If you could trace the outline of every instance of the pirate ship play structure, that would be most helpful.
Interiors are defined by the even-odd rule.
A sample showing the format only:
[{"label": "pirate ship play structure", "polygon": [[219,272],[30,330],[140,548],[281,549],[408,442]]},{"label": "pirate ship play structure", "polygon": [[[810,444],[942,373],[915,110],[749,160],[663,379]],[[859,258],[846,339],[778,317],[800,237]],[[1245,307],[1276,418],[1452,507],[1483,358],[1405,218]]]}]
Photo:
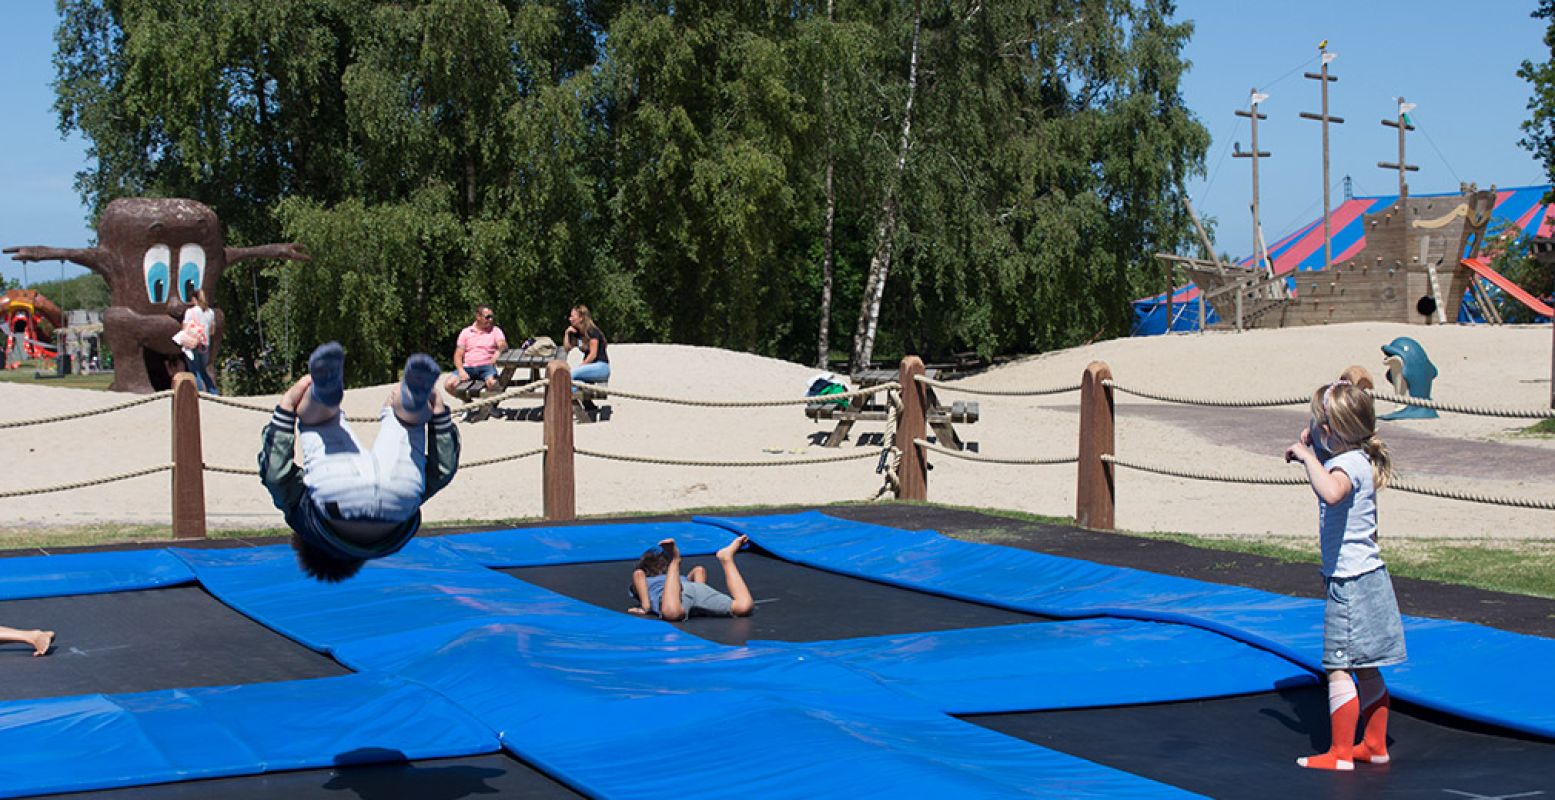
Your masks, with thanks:
[{"label": "pirate ship play structure", "polygon": [[[1254,255],[1236,264],[1215,257],[1213,245],[1199,227],[1205,258],[1157,253],[1166,271],[1168,292],[1135,302],[1135,334],[1217,327],[1275,327],[1361,321],[1383,321],[1429,324],[1463,321],[1502,322],[1498,309],[1501,302],[1521,303],[1538,316],[1552,316],[1551,307],[1492,270],[1488,253],[1517,236],[1551,237],[1550,206],[1542,202],[1551,186],[1483,190],[1465,183],[1454,193],[1410,197],[1406,174],[1419,169],[1405,159],[1405,132],[1415,129],[1408,113],[1414,107],[1399,97],[1396,115],[1381,122],[1398,131],[1398,161],[1377,164],[1398,174],[1399,192],[1393,196],[1348,198],[1336,209],[1329,210],[1328,125],[1344,121],[1328,113],[1327,91],[1333,55],[1321,49],[1322,70],[1305,75],[1322,86],[1322,112],[1300,114],[1323,125],[1323,216],[1270,247],[1264,245],[1259,217],[1258,160],[1271,156],[1258,146],[1259,104],[1268,97],[1253,89],[1248,109],[1235,112],[1251,121],[1252,150],[1232,154],[1252,161]],[[1180,269],[1189,282],[1180,287],[1174,278]]]}]

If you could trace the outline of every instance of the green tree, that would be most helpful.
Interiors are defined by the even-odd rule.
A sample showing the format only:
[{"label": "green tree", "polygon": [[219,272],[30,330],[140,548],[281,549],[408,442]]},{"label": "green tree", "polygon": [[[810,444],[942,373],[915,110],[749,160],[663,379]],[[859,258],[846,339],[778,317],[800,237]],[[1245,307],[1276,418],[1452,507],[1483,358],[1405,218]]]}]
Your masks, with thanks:
[{"label": "green tree", "polygon": [[1181,50],[1191,32],[1166,0],[690,0],[273,0],[63,0],[57,58],[60,125],[89,139],[93,161],[77,184],[94,209],[121,195],[191,196],[217,209],[232,245],[298,239],[316,256],[305,266],[242,262],[218,292],[240,389],[273,388],[324,337],[349,342],[354,380],[388,380],[409,348],[446,354],[475,302],[493,304],[511,337],[558,332],[568,305],[588,302],[614,340],[672,340],[809,360],[856,334],[871,264],[890,254],[875,319],[879,353],[1031,352],[1127,331],[1129,299],[1148,290],[1150,253],[1188,241],[1177,186],[1202,163],[1208,136],[1180,102]]},{"label": "green tree", "polygon": [[1527,60],[1523,61],[1516,74],[1532,85],[1533,93],[1526,105],[1532,116],[1520,126],[1524,135],[1519,144],[1534,154],[1544,165],[1547,177],[1555,183],[1555,0],[1539,0],[1536,10],[1529,15],[1533,18],[1547,20],[1544,43],[1551,51],[1552,59],[1537,63]]}]

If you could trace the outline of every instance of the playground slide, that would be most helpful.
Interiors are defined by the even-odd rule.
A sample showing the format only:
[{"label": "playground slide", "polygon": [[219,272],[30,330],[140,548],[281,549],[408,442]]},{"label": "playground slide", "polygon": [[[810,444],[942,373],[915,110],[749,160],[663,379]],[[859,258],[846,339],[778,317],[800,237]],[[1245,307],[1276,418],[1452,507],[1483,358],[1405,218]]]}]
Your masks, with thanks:
[{"label": "playground slide", "polygon": [[[5,326],[6,345],[5,366],[11,368],[27,358],[54,358],[56,347],[43,338],[63,324],[63,315],[59,307],[37,291],[25,289],[11,289],[0,298],[0,314]],[[47,323],[49,327],[45,328],[39,322]]]},{"label": "playground slide", "polygon": [[26,310],[45,320],[54,328],[63,327],[63,314],[60,308],[45,296],[35,290],[23,289],[14,289],[6,292],[0,300],[8,316],[12,310]]},{"label": "playground slide", "polygon": [[1540,316],[1555,316],[1555,309],[1539,300],[1489,266],[1489,259],[1478,258],[1476,259],[1463,259],[1461,263],[1478,275],[1490,281],[1508,295],[1514,298]]}]

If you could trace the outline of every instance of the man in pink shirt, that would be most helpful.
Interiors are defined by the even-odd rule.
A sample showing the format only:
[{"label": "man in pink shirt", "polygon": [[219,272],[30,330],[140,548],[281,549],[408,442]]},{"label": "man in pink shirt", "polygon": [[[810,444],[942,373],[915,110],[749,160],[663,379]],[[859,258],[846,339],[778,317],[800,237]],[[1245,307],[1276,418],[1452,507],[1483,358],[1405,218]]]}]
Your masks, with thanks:
[{"label": "man in pink shirt", "polygon": [[497,379],[497,371],[494,363],[498,355],[508,348],[504,332],[495,325],[493,312],[489,306],[482,305],[477,308],[474,323],[459,333],[453,357],[455,370],[445,382],[445,388],[451,395],[458,383],[472,379],[484,380],[488,389],[495,387]]}]

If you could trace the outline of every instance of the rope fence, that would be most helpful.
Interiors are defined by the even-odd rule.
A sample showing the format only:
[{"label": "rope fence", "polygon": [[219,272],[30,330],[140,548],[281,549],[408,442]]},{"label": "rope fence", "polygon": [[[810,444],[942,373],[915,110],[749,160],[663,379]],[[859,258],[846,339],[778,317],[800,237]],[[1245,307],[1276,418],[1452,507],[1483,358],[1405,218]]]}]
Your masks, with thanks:
[{"label": "rope fence", "polygon": [[632,455],[590,450],[575,447],[573,452],[579,455],[606,460],[669,466],[679,466],[733,468],[813,465],[880,457],[882,450],[873,448],[864,449],[856,453],[778,460],[732,460],[728,461],[666,458],[654,456]]},{"label": "rope fence", "polygon": [[[1147,464],[1121,459],[1111,455],[1102,455],[1102,461],[1126,468],[1176,478],[1232,483],[1277,486],[1304,486],[1309,482],[1303,476],[1255,476],[1180,469]],[[1555,510],[1555,501],[1498,495],[1445,488],[1403,478],[1395,478],[1388,484],[1387,488],[1409,493],[1461,501],[1539,510]]]},{"label": "rope fence", "polygon": [[0,429],[18,428],[67,421],[120,411],[168,398],[172,396],[173,392],[169,390],[139,397],[128,401],[96,409],[27,420],[20,420],[0,422]]},{"label": "rope fence", "polygon": [[1174,478],[1231,483],[1276,486],[1299,486],[1308,484],[1307,478],[1300,476],[1260,476],[1174,468],[1148,464],[1118,458],[1111,454],[1104,454],[1100,457],[1103,462],[1126,468]]},{"label": "rope fence", "polygon": [[962,386],[954,383],[948,383],[918,375],[914,379],[920,383],[935,388],[948,390],[963,394],[986,396],[1034,396],[1051,395],[1077,391],[1082,387],[1078,383],[1064,386],[1040,389],[1020,389],[1006,390],[980,389]]},{"label": "rope fence", "polygon": [[[1464,414],[1505,418],[1538,419],[1555,419],[1555,409],[1518,409],[1438,401],[1376,390],[1367,390],[1367,394],[1377,400],[1403,405]],[[1311,395],[1256,399],[1228,400],[1171,394],[1130,387],[1109,379],[1103,384],[1116,391],[1135,396],[1165,402],[1189,405],[1238,408],[1292,406],[1307,406],[1311,401]]]},{"label": "rope fence", "polygon": [[208,464],[202,464],[203,470],[214,473],[256,477],[260,474],[258,469],[254,468],[242,468]]},{"label": "rope fence", "polygon": [[1170,394],[1125,386],[1109,379],[1102,384],[1115,391],[1143,398],[1178,404],[1231,408],[1275,407],[1280,406],[1305,405],[1311,401],[1310,396],[1286,396],[1274,398],[1235,400],[1229,400]]},{"label": "rope fence", "polygon": [[899,389],[900,385],[894,381],[848,392],[791,399],[767,400],[712,400],[692,398],[680,398],[617,390],[593,384],[573,381],[570,386],[586,393],[651,402],[699,407],[724,408],[746,408],[809,404],[823,401],[827,402],[857,398]]},{"label": "rope fence", "polygon": [[920,438],[914,440],[914,444],[923,449],[963,460],[1004,465],[1029,466],[1042,466],[1072,464],[1078,462],[1078,456],[1042,458],[1018,458],[990,456],[965,450],[957,450],[939,445]]},{"label": "rope fence", "polygon": [[[1114,452],[1115,392],[1163,402],[1225,408],[1258,408],[1307,405],[1310,395],[1233,399],[1170,393],[1118,383],[1105,363],[1092,363],[1079,383],[1046,388],[978,389],[925,377],[920,359],[904,359],[898,380],[822,397],[722,400],[698,396],[678,398],[573,381],[565,362],[552,362],[548,377],[461,405],[453,412],[460,415],[522,396],[543,393],[545,445],[505,455],[464,461],[460,468],[469,469],[515,462],[535,456],[543,457],[545,517],[552,520],[574,519],[574,456],[648,465],[732,469],[819,465],[875,459],[883,482],[875,498],[892,494],[899,499],[927,500],[928,455],[1001,466],[1077,465],[1076,518],[1082,526],[1111,529],[1116,497],[1112,471],[1121,468],[1173,478],[1245,485],[1306,486],[1305,476],[1241,474],[1147,463]],[[884,394],[886,432],[882,446],[859,448],[854,452],[812,456],[725,460],[620,453],[573,446],[573,400],[578,393],[690,407],[739,409],[807,405],[819,401],[848,401]],[[203,473],[258,477],[258,469],[206,464],[200,452],[199,401],[270,415],[272,407],[198,392],[187,375],[176,376],[173,389],[90,410],[24,420],[0,421],[0,429],[13,429],[104,415],[172,398],[173,461],[91,480],[0,492],[0,499],[71,491],[167,472],[173,473],[174,532],[179,536],[205,534]],[[948,428],[936,443],[927,439],[929,425],[946,426],[947,408],[934,401],[933,390],[994,397],[1034,397],[1080,391],[1080,446],[1078,456],[1024,457],[991,454],[945,446]],[[1390,486],[1398,491],[1450,500],[1536,510],[1555,510],[1555,499],[1521,497],[1461,489],[1399,477]],[[1555,409],[1524,409],[1430,400],[1369,390],[1375,400],[1448,412],[1512,419],[1553,419]],[[352,422],[373,422],[379,417],[345,417]]]},{"label": "rope fence", "polygon": [[547,452],[547,447],[542,446],[537,448],[503,456],[464,462],[459,465],[459,469],[470,469],[527,458],[537,455],[541,455]]},{"label": "rope fence", "polygon": [[31,489],[0,492],[0,499],[48,494],[102,485],[172,470],[175,465],[168,463],[91,480]]}]

